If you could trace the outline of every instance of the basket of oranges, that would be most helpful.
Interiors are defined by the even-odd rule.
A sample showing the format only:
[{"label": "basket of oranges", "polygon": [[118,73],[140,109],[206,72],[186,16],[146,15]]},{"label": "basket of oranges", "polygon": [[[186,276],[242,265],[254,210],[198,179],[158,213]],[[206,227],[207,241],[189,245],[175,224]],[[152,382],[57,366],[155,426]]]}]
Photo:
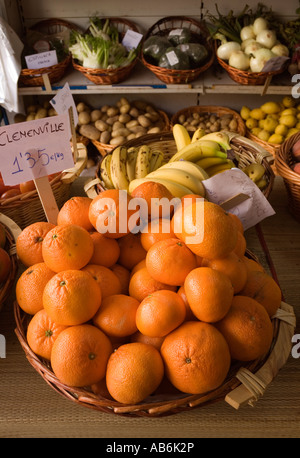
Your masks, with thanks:
[{"label": "basket of oranges", "polygon": [[21,229],[16,224],[16,223],[5,215],[0,212],[0,309],[1,309],[12,289],[16,276],[18,265],[16,251],[16,241]]},{"label": "basket of oranges", "polygon": [[[186,205],[169,211],[156,221],[157,227],[151,227],[151,211],[142,231],[133,231],[142,216],[132,209],[131,200],[126,191],[106,190],[91,200],[87,197],[77,197],[67,201],[60,211],[56,225],[39,222],[25,228],[17,239],[17,254],[27,270],[20,276],[16,285],[16,301],[14,306],[17,336],[29,362],[47,383],[63,396],[80,405],[103,412],[133,417],[160,417],[207,405],[224,399],[236,407],[258,400],[288,356],[295,325],[293,308],[282,302],[280,288],[255,257],[248,251],[241,223],[237,217],[224,211],[221,206],[198,198]],[[187,237],[188,221],[201,207],[205,217],[196,222],[197,231],[204,230],[204,239],[200,241]],[[109,213],[116,226],[106,224],[104,205],[114,205],[114,214]],[[164,187],[154,185],[151,195],[169,196]],[[140,196],[149,197],[149,185],[140,188]],[[127,218],[120,220],[120,215],[125,209]],[[77,214],[81,216],[80,227],[76,219]]]}]

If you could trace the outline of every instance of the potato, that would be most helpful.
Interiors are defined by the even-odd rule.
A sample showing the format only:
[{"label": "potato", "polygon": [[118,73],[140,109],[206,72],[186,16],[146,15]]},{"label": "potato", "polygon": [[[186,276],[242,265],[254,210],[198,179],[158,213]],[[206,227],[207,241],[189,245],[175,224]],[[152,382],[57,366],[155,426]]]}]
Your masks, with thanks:
[{"label": "potato", "polygon": [[137,108],[133,107],[132,107],[129,112],[129,113],[132,117],[137,118],[140,114],[139,110]]},{"label": "potato", "polygon": [[28,114],[26,118],[26,121],[30,121],[35,119],[35,114],[36,116],[35,112],[32,112]]},{"label": "potato", "polygon": [[119,101],[120,106],[125,105],[130,105],[128,100],[126,99],[128,98],[122,97],[121,97]]},{"label": "potato", "polygon": [[14,117],[14,123],[18,123],[27,121],[26,120],[26,116],[25,115],[21,113],[17,113]]},{"label": "potato", "polygon": [[109,131],[107,130],[105,131],[103,131],[100,136],[100,142],[104,144],[108,144],[111,138],[111,135]]},{"label": "potato", "polygon": [[78,117],[78,124],[81,125],[86,125],[90,124],[91,120],[91,118],[90,114],[86,111],[81,111],[83,112],[79,112]]},{"label": "potato", "polygon": [[161,130],[159,126],[157,126],[150,128],[147,132],[148,134],[157,133],[161,132]]},{"label": "potato", "polygon": [[129,128],[130,131],[136,133],[141,132],[145,134],[146,134],[147,131],[145,130],[147,129],[142,126],[138,125],[136,126],[132,126],[134,127]]},{"label": "potato", "polygon": [[102,120],[97,120],[95,123],[95,127],[101,132],[107,131],[110,130],[110,126],[105,122],[101,119]]},{"label": "potato", "polygon": [[128,104],[124,104],[126,105],[121,105],[119,110],[121,114],[124,114],[129,113],[129,112],[131,108],[132,107]]},{"label": "potato", "polygon": [[91,140],[99,140],[100,136],[100,131],[94,126],[90,124],[85,124],[80,126],[79,133],[87,138]]},{"label": "potato", "polygon": [[106,113],[109,107],[109,105],[103,105],[101,108],[101,112]]},{"label": "potato", "polygon": [[228,126],[231,131],[236,131],[238,126],[236,119],[232,119],[229,124]]},{"label": "potato", "polygon": [[46,117],[47,117],[48,111],[47,113],[47,109],[41,108],[36,112],[35,119],[42,119]]},{"label": "potato", "polygon": [[110,117],[115,117],[117,114],[118,116],[119,110],[117,107],[109,107],[106,112],[108,113],[106,114]]},{"label": "potato", "polygon": [[140,100],[138,100],[133,103],[134,107],[135,107],[139,110],[146,111],[146,109],[148,105],[148,103],[144,101]]},{"label": "potato", "polygon": [[119,116],[118,115],[117,113],[115,116],[109,117],[106,119],[106,123],[110,125],[111,126],[117,121]]},{"label": "potato", "polygon": [[57,114],[56,110],[53,108],[49,108],[48,111],[48,116],[56,116]]},{"label": "potato", "polygon": [[101,110],[99,110],[95,109],[97,110],[92,110],[90,114],[91,121],[94,122],[95,122],[101,118],[102,114]]},{"label": "potato", "polygon": [[137,119],[140,125],[144,127],[149,127],[152,123],[150,119],[143,115],[139,115]]},{"label": "potato", "polygon": [[131,129],[131,127],[138,126],[139,124],[137,120],[138,119],[133,119],[135,120],[132,120],[126,123],[126,127],[129,129]]},{"label": "potato", "polygon": [[111,136],[114,138],[121,136],[125,137],[130,134],[130,130],[129,130],[125,128],[121,128],[119,129],[114,130],[111,132]]},{"label": "potato", "polygon": [[85,103],[81,102],[77,104],[76,108],[78,113],[80,113],[84,111],[86,111],[87,107]]},{"label": "potato", "polygon": [[115,137],[111,139],[109,143],[110,143],[110,145],[116,146],[120,145],[125,142],[126,138],[123,136],[117,136],[119,137]]},{"label": "potato", "polygon": [[126,137],[126,141],[127,139],[128,141],[136,138],[136,134],[132,133],[131,133]]},{"label": "potato", "polygon": [[125,124],[131,120],[131,116],[127,113],[123,113],[125,114],[120,114],[119,119],[118,117],[118,121],[122,123],[123,124]]},{"label": "potato", "polygon": [[113,130],[118,130],[123,128],[126,126],[118,120],[114,122],[112,126],[112,130],[115,131]]}]

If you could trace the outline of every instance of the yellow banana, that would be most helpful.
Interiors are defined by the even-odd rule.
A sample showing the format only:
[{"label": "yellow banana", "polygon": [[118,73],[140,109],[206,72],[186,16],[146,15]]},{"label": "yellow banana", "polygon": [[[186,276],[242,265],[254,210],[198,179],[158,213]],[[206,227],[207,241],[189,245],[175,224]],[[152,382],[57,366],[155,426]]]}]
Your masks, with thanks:
[{"label": "yellow banana", "polygon": [[209,167],[213,166],[214,165],[225,163],[227,162],[227,160],[226,158],[218,157],[204,157],[206,158],[201,158],[200,160],[196,162],[197,165],[201,167],[205,170]]},{"label": "yellow banana", "polygon": [[128,190],[129,181],[127,176],[126,169],[127,148],[123,146],[119,146],[113,150],[112,155],[110,166],[111,178],[112,181],[115,189]]},{"label": "yellow banana", "polygon": [[198,140],[183,148],[172,156],[169,162],[174,162],[180,160],[186,160],[194,162],[198,161],[201,157],[214,156],[220,157],[227,158],[227,154],[221,151],[218,143],[214,141],[208,140],[203,140],[202,138]]},{"label": "yellow banana", "polygon": [[136,165],[135,170],[135,178],[144,178],[149,172],[150,168],[151,150],[149,146],[147,145],[142,145],[139,149],[137,155]]},{"label": "yellow banana", "polygon": [[178,151],[180,150],[191,143],[191,138],[189,133],[185,127],[183,125],[179,124],[175,124],[172,130],[174,139],[176,144],[177,150]]},{"label": "yellow banana", "polygon": [[135,178],[135,170],[137,157],[138,149],[134,147],[130,147],[127,151],[126,167],[127,177],[128,175],[128,180],[131,181]]},{"label": "yellow banana", "polygon": [[198,194],[202,196],[204,193],[204,187],[201,180],[200,180],[193,175],[183,170],[177,169],[165,168],[165,169],[161,168],[151,173],[145,178],[150,179],[155,178],[167,180],[182,185],[191,190],[194,194]]},{"label": "yellow banana", "polygon": [[160,149],[156,149],[152,151],[150,162],[150,168],[149,166],[150,172],[151,172],[158,169],[162,165],[164,158],[163,150],[162,152]]},{"label": "yellow banana", "polygon": [[141,179],[136,179],[131,182],[129,186],[129,193],[131,194],[136,187],[145,182],[147,182],[151,181],[163,184],[170,192],[174,197],[182,198],[184,196],[190,194],[194,194],[190,189],[184,186],[179,184],[172,181],[159,178],[145,178]]},{"label": "yellow banana", "polygon": [[112,180],[111,181],[110,165],[112,157],[112,154],[107,154],[102,160],[100,166],[100,176],[106,189],[113,189],[114,187]]},{"label": "yellow banana", "polygon": [[192,143],[198,140],[204,136],[205,134],[205,130],[202,128],[198,128],[194,133],[191,140]]},{"label": "yellow banana", "polygon": [[195,163],[193,162],[181,160],[180,161],[170,162],[162,166],[157,170],[166,169],[176,169],[183,170],[193,175],[198,179],[200,180],[204,180],[208,178],[209,177],[205,170]]},{"label": "yellow banana", "polygon": [[231,149],[230,143],[230,139],[227,133],[220,131],[222,132],[212,132],[207,134],[202,137],[201,136],[201,140],[211,140],[216,142],[226,151]]},{"label": "yellow banana", "polygon": [[236,167],[234,163],[230,160],[228,160],[227,163],[223,164],[219,164],[211,166],[211,167],[206,170],[209,176],[211,177],[226,170],[228,170],[234,167]]}]

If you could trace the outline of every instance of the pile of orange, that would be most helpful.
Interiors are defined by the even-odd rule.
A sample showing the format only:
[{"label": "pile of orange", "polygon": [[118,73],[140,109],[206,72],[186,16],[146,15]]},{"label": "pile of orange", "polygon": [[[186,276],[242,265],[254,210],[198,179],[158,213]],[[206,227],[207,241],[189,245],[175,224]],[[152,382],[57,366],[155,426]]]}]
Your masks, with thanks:
[{"label": "pile of orange", "polygon": [[[279,286],[260,264],[246,256],[246,240],[240,220],[217,205],[202,199],[192,199],[188,204],[175,207],[155,221],[142,221],[137,210],[131,207],[132,196],[119,194],[117,190],[103,191],[93,200],[81,197],[72,198],[61,208],[57,225],[39,222],[24,229],[17,242],[17,253],[26,268],[16,284],[16,296],[19,306],[32,317],[27,330],[28,344],[37,355],[50,361],[54,373],[61,382],[69,386],[89,387],[100,396],[104,392],[112,399],[125,404],[136,404],[159,391],[163,383],[169,383],[175,391],[194,394],[201,394],[218,388],[225,380],[233,361],[251,361],[264,356],[269,350],[273,337],[272,317],[280,306],[281,294]],[[148,183],[143,191],[143,184],[139,190],[139,197],[149,198],[151,187]],[[111,226],[112,216],[118,224]],[[155,185],[155,196],[160,193]]]}]

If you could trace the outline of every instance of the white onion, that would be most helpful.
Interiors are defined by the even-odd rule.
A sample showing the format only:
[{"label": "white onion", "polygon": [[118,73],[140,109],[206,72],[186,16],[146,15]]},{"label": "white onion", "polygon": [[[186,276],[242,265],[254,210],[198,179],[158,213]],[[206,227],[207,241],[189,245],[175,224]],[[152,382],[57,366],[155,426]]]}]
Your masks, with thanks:
[{"label": "white onion", "polygon": [[256,37],[256,41],[260,43],[264,47],[270,49],[276,44],[277,40],[276,34],[275,31],[266,29],[264,30],[262,30]]},{"label": "white onion", "polygon": [[253,30],[255,35],[257,35],[263,30],[269,29],[268,28],[268,23],[265,18],[259,17],[254,21],[253,26]]},{"label": "white onion", "polygon": [[240,36],[241,40],[244,41],[251,38],[255,38],[255,35],[253,30],[253,26],[251,25],[247,26],[246,26],[241,29]]},{"label": "white onion", "polygon": [[275,55],[280,56],[284,56],[288,57],[289,55],[289,50],[285,45],[278,43],[280,44],[276,44],[271,50]]},{"label": "white onion", "polygon": [[266,63],[270,58],[275,57],[275,54],[269,49],[265,48],[261,48],[255,52],[253,57],[250,58],[250,67],[251,71],[256,72],[261,72],[263,68]]},{"label": "white onion", "polygon": [[219,46],[217,50],[217,55],[220,59],[225,60],[229,60],[230,56],[231,56],[232,52],[240,50],[241,47],[239,43],[234,41],[230,41],[232,42],[228,42]]},{"label": "white onion", "polygon": [[248,70],[250,65],[250,60],[249,56],[244,53],[244,52],[240,50],[238,51],[234,51],[231,55],[228,62],[230,66],[236,68],[240,70]]},{"label": "white onion", "polygon": [[242,41],[241,46],[241,50],[244,51],[247,46],[252,43],[256,41],[255,40],[254,38],[249,38],[249,39]]},{"label": "white onion", "polygon": [[244,50],[245,53],[249,55],[252,54],[254,54],[257,50],[262,48],[262,45],[259,43],[255,41],[246,46],[246,48]]}]

